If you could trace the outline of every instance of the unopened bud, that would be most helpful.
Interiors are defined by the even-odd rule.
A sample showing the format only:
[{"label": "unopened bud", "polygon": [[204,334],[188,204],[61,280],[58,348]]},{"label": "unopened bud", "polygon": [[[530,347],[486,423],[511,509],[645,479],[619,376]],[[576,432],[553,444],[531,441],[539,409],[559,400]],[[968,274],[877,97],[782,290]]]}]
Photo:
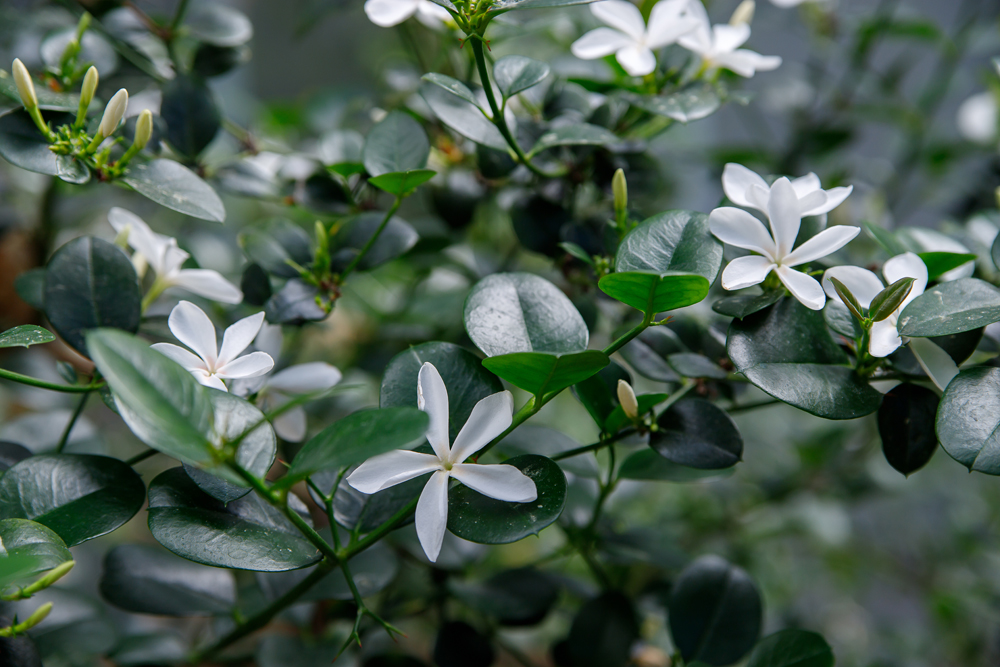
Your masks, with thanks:
[{"label": "unopened bud", "polygon": [[629,383],[624,380],[619,380],[617,387],[617,395],[623,411],[628,418],[634,420],[638,418],[638,404],[636,396],[633,389]]},{"label": "unopened bud", "polygon": [[84,108],[88,107],[94,97],[99,81],[99,76],[97,68],[92,65],[87,71],[84,77],[81,89],[81,93],[80,106]]},{"label": "unopened bud", "polygon": [[120,89],[111,99],[107,105],[98,130],[98,134],[102,139],[112,134],[119,124],[124,116],[127,107],[128,99],[128,92],[124,89]]},{"label": "unopened bud", "polygon": [[49,614],[53,606],[53,602],[47,602],[36,609],[25,621],[13,626],[0,629],[0,637],[13,637],[19,634],[23,633],[41,623]]},{"label": "unopened bud", "polygon": [[33,82],[27,69],[20,59],[14,59],[12,69],[17,89],[23,105],[29,112],[37,108],[38,102]]},{"label": "unopened bud", "polygon": [[627,182],[623,171],[620,167],[613,175],[612,186],[614,201],[614,206],[616,211],[626,211],[628,204]]},{"label": "unopened bud", "polygon": [[137,120],[135,130],[134,140],[133,144],[137,150],[142,150],[148,143],[152,135],[153,126],[152,115],[151,111],[147,109],[141,112]]},{"label": "unopened bud", "polygon": [[737,26],[751,23],[755,12],[755,0],[743,0],[733,13],[728,24],[732,26]]}]

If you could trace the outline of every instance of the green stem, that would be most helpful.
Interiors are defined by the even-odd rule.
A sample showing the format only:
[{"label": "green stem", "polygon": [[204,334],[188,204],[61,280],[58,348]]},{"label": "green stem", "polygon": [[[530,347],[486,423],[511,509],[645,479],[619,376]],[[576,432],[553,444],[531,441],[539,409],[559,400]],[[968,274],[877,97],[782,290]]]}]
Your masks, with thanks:
[{"label": "green stem", "polygon": [[760,408],[778,404],[783,402],[777,399],[770,399],[742,405],[737,405],[727,408],[726,412],[730,414],[749,411]]},{"label": "green stem", "polygon": [[124,462],[130,466],[133,466],[140,462],[145,460],[159,453],[156,449],[148,449],[147,450],[130,458]]},{"label": "green stem", "polygon": [[631,341],[652,324],[654,313],[647,313],[644,317],[643,321],[611,343],[608,347],[603,350],[609,356]]},{"label": "green stem", "polygon": [[55,450],[57,454],[62,453],[69,439],[70,434],[82,412],[90,395],[89,392],[83,394],[78,402],[77,406],[73,413],[62,434]]},{"label": "green stem", "polygon": [[630,428],[594,443],[569,450],[550,457],[553,461],[558,461],[577,456],[592,451],[597,451],[602,448],[610,445],[636,432],[635,429]]},{"label": "green stem", "polygon": [[171,33],[177,30],[182,22],[188,8],[189,0],[180,0],[170,25],[170,29]]},{"label": "green stem", "polygon": [[87,393],[103,387],[105,382],[92,383],[88,385],[62,385],[48,382],[32,377],[4,369],[0,369],[0,379],[4,379],[39,388],[68,393]]},{"label": "green stem", "polygon": [[341,274],[339,279],[342,281],[353,271],[375,243],[385,228],[392,217],[399,208],[402,202],[402,196],[397,196],[393,205],[389,210],[380,225],[372,236],[366,243],[357,255],[351,261]]}]

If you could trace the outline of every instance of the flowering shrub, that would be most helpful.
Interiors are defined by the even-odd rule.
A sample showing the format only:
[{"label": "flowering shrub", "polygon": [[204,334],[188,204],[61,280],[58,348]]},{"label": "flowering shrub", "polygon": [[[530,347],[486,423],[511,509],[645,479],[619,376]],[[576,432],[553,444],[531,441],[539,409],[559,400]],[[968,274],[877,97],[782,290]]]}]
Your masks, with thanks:
[{"label": "flowering shrub", "polygon": [[[164,17],[133,3],[38,2],[9,25],[42,38],[11,40],[11,71],[0,71],[0,187],[17,211],[38,209],[2,235],[0,405],[0,662],[6,665],[330,664],[487,667],[491,665],[827,667],[840,664],[984,664],[997,661],[995,628],[983,628],[982,600],[994,596],[992,487],[955,469],[1000,476],[1000,244],[994,172],[981,166],[997,137],[996,79],[955,108],[954,132],[939,140],[932,125],[975,29],[997,10],[966,2],[951,29],[881,4],[858,13],[819,1],[772,0],[773,6],[691,0],[366,0],[363,16],[401,35],[407,66],[388,70],[385,94],[323,109],[272,110],[243,128],[219,94],[220,78],[247,62],[255,25],[229,5],[179,0]],[[932,544],[955,571],[942,575],[894,533],[930,507],[903,503],[885,527],[849,544],[852,524],[876,523],[851,503],[920,487],[936,479],[927,499],[961,497],[975,508]],[[757,96],[759,80],[791,81],[798,63],[755,35],[760,13],[783,25],[801,22],[832,66],[806,104],[786,89]],[[875,571],[888,553],[906,594],[885,583],[887,617],[938,613],[904,642],[875,621],[880,583],[860,593],[836,574]],[[663,156],[683,173],[708,163],[713,206],[682,210],[661,169]],[[917,59],[906,56],[885,69],[872,53],[897,43],[939,61],[914,103],[901,81]],[[748,148],[699,145],[694,129],[722,118],[758,124]],[[900,159],[851,152],[874,121],[893,125]],[[930,230],[919,213],[962,192],[965,221]],[[763,111],[792,108],[780,135]]]}]

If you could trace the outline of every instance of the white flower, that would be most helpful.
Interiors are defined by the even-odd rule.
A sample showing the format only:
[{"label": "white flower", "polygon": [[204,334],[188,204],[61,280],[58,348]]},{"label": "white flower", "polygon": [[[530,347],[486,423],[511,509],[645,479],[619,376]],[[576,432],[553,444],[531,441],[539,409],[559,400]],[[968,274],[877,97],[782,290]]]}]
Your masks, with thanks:
[{"label": "white flower", "polygon": [[368,17],[372,22],[381,27],[392,27],[415,15],[420,22],[431,28],[439,28],[441,24],[450,20],[451,16],[445,8],[428,0],[367,0],[363,6]]},{"label": "white flower", "polygon": [[108,218],[111,225],[120,234],[127,234],[127,241],[140,257],[133,256],[133,261],[141,269],[143,262],[147,262],[156,274],[156,280],[151,290],[153,298],[167,288],[180,287],[192,293],[223,303],[238,304],[243,300],[242,291],[216,271],[204,269],[181,269],[182,265],[189,257],[188,253],[178,248],[176,239],[155,233],[142,219],[127,210],[115,207],[109,211]]},{"label": "white flower", "polygon": [[959,107],[956,118],[957,126],[960,134],[969,141],[982,144],[990,144],[996,141],[1000,116],[996,96],[991,92],[983,92],[967,98]]},{"label": "white flower", "polygon": [[[342,380],[342,374],[337,368],[325,362],[309,362],[288,367],[267,378],[257,393],[257,405],[264,412],[278,408],[298,396],[330,389]],[[307,416],[303,406],[297,406],[277,416],[272,422],[275,432],[283,439],[290,442],[300,442],[305,439],[307,428]]]},{"label": "white flower", "polygon": [[782,59],[777,56],[765,56],[749,50],[740,48],[750,37],[750,26],[745,23],[734,25],[718,24],[712,27],[707,13],[700,0],[690,0],[689,9],[690,13],[697,21],[696,27],[678,39],[680,45],[698,54],[708,69],[725,68],[745,77],[752,77],[757,71],[766,71],[775,69],[781,65]]},{"label": "white flower", "polygon": [[604,0],[591,5],[591,11],[599,20],[611,27],[603,27],[590,31],[574,42],[571,48],[573,55],[582,59],[597,59],[614,53],[619,64],[632,76],[643,76],[654,71],[656,67],[656,58],[653,52],[676,42],[683,35],[696,27],[697,22],[688,12],[687,0],[662,0],[653,6],[647,26],[638,7],[625,0]]},{"label": "white flower", "polygon": [[156,343],[151,347],[178,363],[191,373],[203,385],[226,391],[225,379],[251,378],[266,374],[273,368],[274,362],[270,355],[257,351],[244,356],[239,356],[251,343],[260,329],[264,319],[263,311],[238,321],[224,331],[221,351],[217,346],[216,329],[208,317],[198,306],[182,300],[171,312],[167,322],[170,330],[178,340],[196,353],[194,354],[179,346],[167,343]]},{"label": "white flower", "polygon": [[724,207],[713,210],[709,217],[710,231],[723,242],[758,253],[733,260],[723,271],[722,284],[725,290],[735,290],[761,283],[773,269],[784,285],[804,306],[819,311],[825,303],[825,293],[819,282],[813,278],[791,268],[829,255],[845,245],[860,232],[860,228],[851,226],[835,226],[824,230],[793,250],[793,245],[799,232],[804,204],[799,198],[791,182],[785,177],[779,179],[770,187],[765,209],[771,226],[770,232],[762,222],[747,212],[733,207]]},{"label": "white flower", "polygon": [[[738,206],[753,208],[766,214],[771,188],[762,177],[744,166],[734,163],[725,164],[722,180],[723,188],[727,197]],[[829,212],[841,204],[853,192],[853,186],[841,187],[823,190],[819,178],[811,172],[805,176],[790,181],[802,207],[801,217],[814,216]]]},{"label": "white flower", "polygon": [[418,407],[430,417],[427,439],[434,451],[434,455],[402,450],[375,456],[364,463],[347,478],[348,483],[358,491],[371,494],[433,471],[419,498],[415,518],[417,534],[422,547],[429,560],[433,562],[438,558],[447,525],[449,480],[454,478],[483,495],[508,502],[532,502],[538,497],[534,482],[515,467],[502,464],[490,465],[468,464],[463,462],[508,428],[512,424],[513,401],[510,392],[503,391],[484,398],[475,405],[468,420],[456,437],[454,444],[449,447],[449,397],[441,376],[431,363],[423,363],[418,376]]},{"label": "white flower", "polygon": [[771,0],[772,4],[780,8],[791,8],[803,4],[810,0]]}]

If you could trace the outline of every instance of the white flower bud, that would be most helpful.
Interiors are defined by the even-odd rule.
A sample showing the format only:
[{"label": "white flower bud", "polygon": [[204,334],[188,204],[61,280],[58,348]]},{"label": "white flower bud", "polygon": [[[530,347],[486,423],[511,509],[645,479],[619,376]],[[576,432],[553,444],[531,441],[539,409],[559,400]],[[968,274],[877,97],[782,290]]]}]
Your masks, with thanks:
[{"label": "white flower bud", "polygon": [[124,89],[120,89],[112,98],[107,105],[98,130],[98,135],[102,138],[106,137],[113,133],[124,116],[127,107],[128,99],[128,92]]},{"label": "white flower bud", "polygon": [[730,19],[729,24],[732,26],[738,26],[742,24],[751,24],[755,11],[755,0],[743,0],[737,7]]},{"label": "white flower bud", "polygon": [[623,411],[628,418],[634,420],[638,418],[638,404],[636,396],[633,389],[629,383],[624,380],[619,380],[617,387],[617,395]]},{"label": "white flower bud", "polygon": [[90,104],[94,97],[99,80],[99,76],[96,67],[91,66],[87,71],[84,77],[81,89],[80,107],[85,110]]},{"label": "white flower bud", "polygon": [[153,127],[152,122],[152,114],[150,110],[146,109],[141,112],[136,123],[134,139],[134,145],[137,150],[142,150],[147,144],[151,138]]},{"label": "white flower bud", "polygon": [[38,101],[32,79],[27,69],[20,59],[14,59],[12,66],[13,74],[18,92],[24,106],[29,112],[38,107]]},{"label": "white flower bud", "polygon": [[623,170],[619,168],[613,175],[612,186],[614,201],[614,206],[616,211],[626,211],[628,203],[627,184]]}]

